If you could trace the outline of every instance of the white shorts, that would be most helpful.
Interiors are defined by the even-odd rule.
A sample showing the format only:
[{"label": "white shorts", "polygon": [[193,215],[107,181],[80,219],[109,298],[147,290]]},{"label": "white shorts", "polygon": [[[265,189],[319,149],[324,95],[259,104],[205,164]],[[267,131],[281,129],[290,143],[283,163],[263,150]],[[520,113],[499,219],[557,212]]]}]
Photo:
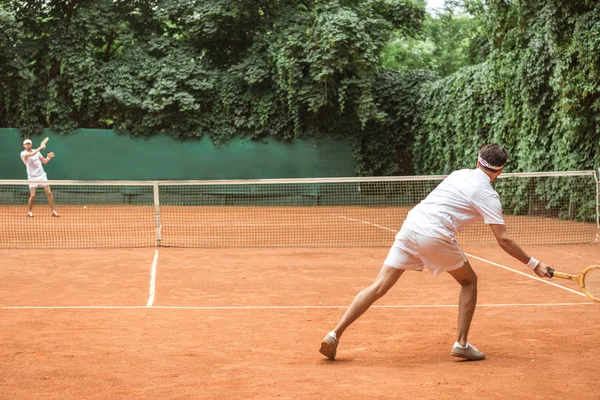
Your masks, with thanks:
[{"label": "white shorts", "polygon": [[[43,181],[48,181],[47,176],[45,173],[43,176],[37,177],[28,177],[28,180]],[[48,185],[39,183],[41,184],[33,183],[35,184],[29,184],[29,188],[31,188],[44,187]]]},{"label": "white shorts", "polygon": [[425,265],[433,275],[454,270],[462,266],[467,260],[467,259],[455,238],[446,240],[425,236],[408,229],[402,228],[389,252],[384,264],[394,268],[421,271]]}]

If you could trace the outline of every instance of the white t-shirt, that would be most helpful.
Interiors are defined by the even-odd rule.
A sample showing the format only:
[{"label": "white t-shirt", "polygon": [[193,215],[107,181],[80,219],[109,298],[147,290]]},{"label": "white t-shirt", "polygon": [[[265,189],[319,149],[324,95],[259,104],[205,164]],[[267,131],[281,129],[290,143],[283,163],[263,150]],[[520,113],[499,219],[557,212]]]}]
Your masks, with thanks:
[{"label": "white t-shirt", "polygon": [[403,227],[426,236],[444,239],[453,239],[458,232],[482,217],[485,224],[504,224],[501,204],[498,193],[491,186],[489,177],[480,169],[466,169],[453,172],[443,181],[422,201],[409,212]]},{"label": "white t-shirt", "polygon": [[27,171],[28,179],[33,180],[44,177],[46,174],[40,159],[40,154],[39,152],[25,160],[25,156],[28,152],[25,150],[21,152],[21,158],[26,166]]}]

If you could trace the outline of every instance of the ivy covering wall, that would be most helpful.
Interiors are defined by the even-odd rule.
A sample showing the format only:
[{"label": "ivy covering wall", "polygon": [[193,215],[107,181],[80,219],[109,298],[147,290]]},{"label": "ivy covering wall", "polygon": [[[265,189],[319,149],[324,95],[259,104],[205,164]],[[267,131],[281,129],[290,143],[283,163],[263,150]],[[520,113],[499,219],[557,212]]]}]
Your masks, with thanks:
[{"label": "ivy covering wall", "polygon": [[513,172],[526,171],[558,171],[592,169],[600,167],[600,3],[593,1],[489,1],[486,24],[489,28],[488,35],[495,48],[484,63],[461,69],[456,73],[426,86],[421,93],[412,149],[416,173],[446,173],[458,166],[473,166],[478,145],[487,142],[498,142],[506,146],[511,155],[507,169]]}]

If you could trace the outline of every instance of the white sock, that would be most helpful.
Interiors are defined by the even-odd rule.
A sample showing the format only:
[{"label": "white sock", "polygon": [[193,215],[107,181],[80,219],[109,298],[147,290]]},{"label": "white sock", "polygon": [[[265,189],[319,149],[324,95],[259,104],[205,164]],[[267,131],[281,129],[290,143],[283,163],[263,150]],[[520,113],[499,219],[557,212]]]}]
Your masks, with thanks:
[{"label": "white sock", "polygon": [[337,336],[335,332],[333,331],[332,331],[328,333],[328,336],[330,336],[337,340]]}]

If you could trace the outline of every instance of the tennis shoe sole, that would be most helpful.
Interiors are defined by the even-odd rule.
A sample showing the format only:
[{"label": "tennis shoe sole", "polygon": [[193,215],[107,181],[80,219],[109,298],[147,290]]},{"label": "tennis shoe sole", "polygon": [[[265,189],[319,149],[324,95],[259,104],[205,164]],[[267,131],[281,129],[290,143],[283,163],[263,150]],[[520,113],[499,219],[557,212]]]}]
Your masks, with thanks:
[{"label": "tennis shoe sole", "polygon": [[338,340],[333,337],[329,335],[326,335],[321,342],[321,346],[319,352],[330,359],[330,360],[334,360],[336,356],[338,344],[339,344]]}]

